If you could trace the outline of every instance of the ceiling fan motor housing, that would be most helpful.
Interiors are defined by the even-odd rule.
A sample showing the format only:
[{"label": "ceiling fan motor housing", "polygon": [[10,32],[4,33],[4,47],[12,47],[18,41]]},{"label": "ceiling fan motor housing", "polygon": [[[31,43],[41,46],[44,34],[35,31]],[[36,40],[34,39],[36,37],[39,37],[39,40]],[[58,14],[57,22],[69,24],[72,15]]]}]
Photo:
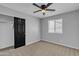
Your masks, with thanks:
[{"label": "ceiling fan motor housing", "polygon": [[41,5],[42,10],[43,9],[46,9],[47,8],[46,5]]}]

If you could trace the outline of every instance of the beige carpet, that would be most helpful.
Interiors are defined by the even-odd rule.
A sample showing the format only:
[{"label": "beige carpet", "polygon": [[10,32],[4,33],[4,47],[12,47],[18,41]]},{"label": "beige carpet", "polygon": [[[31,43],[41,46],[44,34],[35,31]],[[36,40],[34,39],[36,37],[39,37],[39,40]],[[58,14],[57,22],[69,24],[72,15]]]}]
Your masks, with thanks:
[{"label": "beige carpet", "polygon": [[28,46],[24,46],[16,49],[11,49],[0,51],[0,55],[3,56],[79,56],[79,50],[77,50],[69,48],[62,46],[54,44],[53,44],[46,42],[41,41],[36,43],[35,43]]}]

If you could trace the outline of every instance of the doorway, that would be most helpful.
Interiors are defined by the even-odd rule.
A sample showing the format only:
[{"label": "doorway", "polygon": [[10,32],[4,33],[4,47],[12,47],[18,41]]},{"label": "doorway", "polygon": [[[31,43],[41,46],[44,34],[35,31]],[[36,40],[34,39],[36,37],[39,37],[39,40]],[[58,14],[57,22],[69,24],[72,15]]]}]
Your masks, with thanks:
[{"label": "doorway", "polygon": [[17,48],[25,45],[25,19],[20,18],[16,17],[14,17],[14,48]]}]

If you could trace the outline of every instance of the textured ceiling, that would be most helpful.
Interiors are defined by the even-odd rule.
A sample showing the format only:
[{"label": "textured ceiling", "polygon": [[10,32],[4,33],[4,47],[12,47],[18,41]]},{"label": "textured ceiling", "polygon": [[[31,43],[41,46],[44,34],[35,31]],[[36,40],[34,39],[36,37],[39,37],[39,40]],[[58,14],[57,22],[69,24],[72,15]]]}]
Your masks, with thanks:
[{"label": "textured ceiling", "polygon": [[[55,3],[53,4],[49,7],[48,8],[52,9],[56,9],[56,11],[54,12],[47,11],[46,15],[44,15],[46,16],[42,15],[42,12],[34,13],[32,12],[40,9],[32,5],[32,3],[3,3],[1,4],[0,5],[2,5],[6,7],[10,8],[14,10],[19,11],[23,13],[25,13],[32,16],[40,18],[43,18],[55,15],[67,12],[73,11],[79,9],[79,3]],[[39,5],[45,4],[47,3],[41,3],[43,4],[40,3],[36,3]]]}]

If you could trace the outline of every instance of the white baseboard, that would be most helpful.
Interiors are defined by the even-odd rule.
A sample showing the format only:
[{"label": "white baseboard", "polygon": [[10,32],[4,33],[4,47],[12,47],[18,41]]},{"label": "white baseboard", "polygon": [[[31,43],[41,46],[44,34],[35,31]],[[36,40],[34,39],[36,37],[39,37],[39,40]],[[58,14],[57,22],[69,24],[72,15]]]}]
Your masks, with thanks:
[{"label": "white baseboard", "polygon": [[79,48],[75,47],[65,44],[57,42],[46,40],[41,40],[43,39],[39,40],[36,40],[28,42],[26,42],[26,46],[27,46],[34,43],[41,41],[45,41],[51,43],[56,44],[67,47],[79,50]]},{"label": "white baseboard", "polygon": [[63,46],[70,48],[76,49],[79,50],[79,48],[70,46],[70,45],[63,44],[58,42],[55,42],[47,40],[42,40],[40,41],[45,41],[51,43]]},{"label": "white baseboard", "polygon": [[37,42],[41,40],[33,40],[35,41],[26,42],[26,46],[28,46],[29,45]]}]

